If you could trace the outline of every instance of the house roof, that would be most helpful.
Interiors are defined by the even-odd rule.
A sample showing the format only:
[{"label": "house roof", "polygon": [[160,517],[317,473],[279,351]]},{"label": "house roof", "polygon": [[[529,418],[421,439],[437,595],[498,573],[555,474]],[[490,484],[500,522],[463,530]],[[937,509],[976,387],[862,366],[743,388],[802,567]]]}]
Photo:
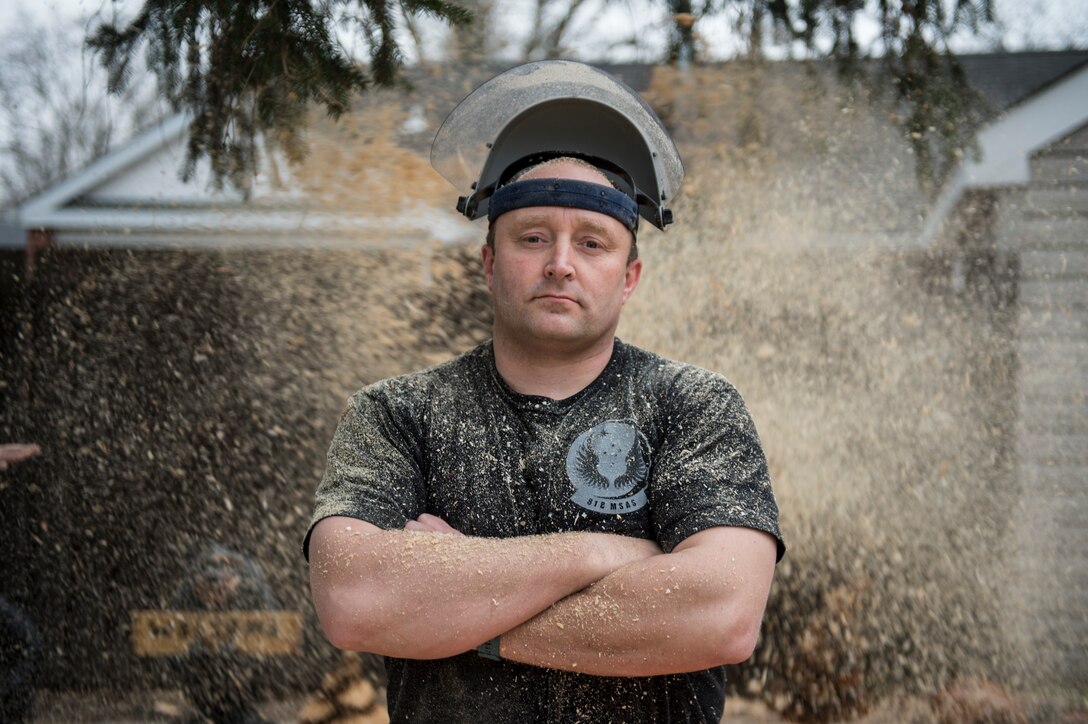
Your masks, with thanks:
[{"label": "house roof", "polygon": [[428,165],[425,156],[405,150],[388,139],[397,135],[406,113],[402,103],[389,103],[388,92],[381,98],[370,99],[338,123],[315,117],[310,127],[311,153],[299,166],[290,167],[280,158],[265,154],[263,167],[247,197],[234,188],[216,186],[206,163],[199,164],[189,183],[178,178],[185,154],[187,119],[182,113],[166,119],[20,206],[11,217],[23,234],[0,236],[0,245],[24,245],[27,230],[49,228],[57,245],[106,246],[281,246],[356,247],[412,245],[433,240],[454,241],[476,231],[452,210],[454,193]]},{"label": "house roof", "polygon": [[[968,190],[983,188],[999,188],[1027,183],[1031,178],[1030,163],[1033,154],[1088,124],[1088,53],[1059,53],[1063,63],[1052,63],[1045,57],[1047,67],[1057,74],[1048,78],[1039,89],[1020,97],[981,128],[975,136],[980,151],[978,157],[965,159],[954,171],[942,187],[923,227],[922,243],[927,244],[935,240],[944,222]],[[1011,64],[993,62],[988,68],[993,73],[1001,66],[1015,67]],[[1009,87],[1018,86],[1014,78]],[[1027,54],[1033,56],[1048,54]]]},{"label": "house roof", "polygon": [[1047,51],[1012,53],[993,53],[959,56],[960,61],[971,85],[981,93],[993,112],[998,113],[1006,110],[1088,63],[1088,50],[1070,50],[1066,51]]}]

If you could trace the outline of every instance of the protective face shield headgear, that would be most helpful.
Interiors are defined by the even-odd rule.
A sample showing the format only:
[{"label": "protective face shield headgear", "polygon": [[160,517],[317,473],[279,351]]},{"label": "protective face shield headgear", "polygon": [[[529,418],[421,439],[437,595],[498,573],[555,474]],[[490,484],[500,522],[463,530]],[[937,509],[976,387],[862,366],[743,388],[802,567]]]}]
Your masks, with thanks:
[{"label": "protective face shield headgear", "polygon": [[[449,115],[436,135],[431,152],[431,165],[456,188],[467,193],[458,200],[457,209],[471,220],[487,215],[493,194],[520,170],[552,158],[569,156],[585,160],[603,172],[631,203],[616,212],[630,215],[633,210],[661,230],[673,220],[671,210],[664,205],[675,197],[683,177],[683,167],[678,153],[658,117],[636,92],[609,74],[585,64],[568,61],[542,61],[516,67],[489,80],[465,98]],[[556,205],[582,205],[581,188],[559,189]],[[624,200],[604,194],[602,210],[624,206]],[[541,195],[539,205],[549,205],[545,188],[527,190]],[[500,196],[498,202],[527,205],[525,196],[512,202]]]}]

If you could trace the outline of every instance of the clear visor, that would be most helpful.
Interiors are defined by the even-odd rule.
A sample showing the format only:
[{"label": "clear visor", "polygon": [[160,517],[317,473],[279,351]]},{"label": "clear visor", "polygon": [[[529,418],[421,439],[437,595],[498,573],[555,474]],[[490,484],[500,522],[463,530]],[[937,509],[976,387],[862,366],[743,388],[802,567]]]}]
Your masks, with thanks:
[{"label": "clear visor", "polygon": [[[656,114],[636,92],[609,74],[584,64],[568,61],[542,61],[517,67],[491,79],[470,94],[450,113],[437,133],[431,149],[431,165],[461,193],[469,194],[478,184],[485,185],[495,182],[496,178],[481,178],[493,146],[510,123],[532,108],[561,99],[579,99],[602,105],[620,114],[636,128],[643,138],[652,158],[654,179],[634,179],[637,184],[648,191],[653,188],[661,200],[674,198],[683,177],[683,166],[675,147]],[[609,128],[592,129],[588,143],[592,154],[593,132],[600,134],[599,144],[605,145],[609,139]],[[625,159],[611,158],[614,163],[626,169]],[[487,169],[489,177],[500,173],[503,169]]]}]

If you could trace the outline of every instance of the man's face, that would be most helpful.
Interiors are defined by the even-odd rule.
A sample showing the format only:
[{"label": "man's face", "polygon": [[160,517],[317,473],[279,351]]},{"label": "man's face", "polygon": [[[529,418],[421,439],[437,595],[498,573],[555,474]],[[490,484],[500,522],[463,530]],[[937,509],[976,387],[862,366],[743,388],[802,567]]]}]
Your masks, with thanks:
[{"label": "man's face", "polygon": [[[483,246],[484,273],[492,296],[495,314],[494,338],[529,349],[573,352],[612,340],[623,305],[635,290],[642,268],[641,260],[627,261],[634,237],[618,220],[599,212],[561,207],[530,207],[512,210],[494,221],[494,247]],[[559,163],[532,170],[521,179],[564,178],[608,185],[605,177],[593,169],[572,163]]]}]

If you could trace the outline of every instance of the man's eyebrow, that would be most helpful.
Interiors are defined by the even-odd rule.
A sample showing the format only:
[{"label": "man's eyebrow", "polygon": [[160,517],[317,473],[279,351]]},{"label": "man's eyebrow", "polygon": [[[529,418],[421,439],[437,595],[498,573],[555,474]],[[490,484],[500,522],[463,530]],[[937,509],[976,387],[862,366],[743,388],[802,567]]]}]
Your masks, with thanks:
[{"label": "man's eyebrow", "polygon": [[578,229],[584,229],[597,234],[608,235],[613,231],[606,225],[595,218],[586,216],[582,216],[577,223]]}]

